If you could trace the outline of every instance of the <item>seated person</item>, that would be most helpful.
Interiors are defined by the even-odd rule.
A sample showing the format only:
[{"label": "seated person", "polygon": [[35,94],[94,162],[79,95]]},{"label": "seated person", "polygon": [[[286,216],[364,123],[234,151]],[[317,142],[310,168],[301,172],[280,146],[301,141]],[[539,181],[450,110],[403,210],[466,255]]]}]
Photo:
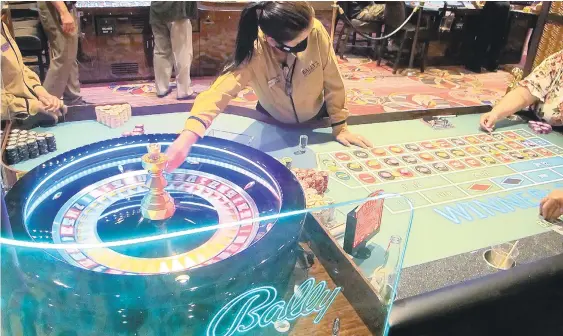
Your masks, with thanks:
[{"label": "seated person", "polygon": [[2,78],[1,91],[1,105],[2,119],[7,120],[17,120],[29,127],[40,125],[46,126],[55,124],[62,113],[66,113],[66,108],[58,98],[48,93],[41,84],[37,74],[24,65],[22,56],[17,45],[11,36],[7,26],[2,22],[1,38],[0,43],[2,52],[1,55],[1,74]]},{"label": "seated person", "polygon": [[302,123],[327,117],[330,121],[335,139],[347,147],[352,144],[366,148],[372,145],[364,138],[348,131],[346,121],[348,114],[344,84],[338,68],[337,60],[327,32],[320,22],[314,18],[314,9],[305,1],[267,1],[249,3],[241,14],[234,58],[208,90],[199,94],[185,124],[185,129],[168,149],[169,163],[168,170],[173,170],[182,164],[194,143],[205,134],[214,119],[245,86],[250,85],[258,97],[257,110],[270,116],[283,124]]},{"label": "seated person", "polygon": [[546,220],[550,221],[558,219],[563,213],[563,191],[559,190],[556,190],[552,192],[540,202],[540,215]]},{"label": "seated person", "polygon": [[498,121],[511,115],[535,103],[540,103],[537,109],[537,114],[539,118],[554,126],[563,126],[563,49],[545,59],[539,66],[534,69],[532,73],[519,83],[518,87],[513,90],[504,96],[496,106],[489,112],[482,115],[480,121],[480,127],[487,131],[491,132]]}]

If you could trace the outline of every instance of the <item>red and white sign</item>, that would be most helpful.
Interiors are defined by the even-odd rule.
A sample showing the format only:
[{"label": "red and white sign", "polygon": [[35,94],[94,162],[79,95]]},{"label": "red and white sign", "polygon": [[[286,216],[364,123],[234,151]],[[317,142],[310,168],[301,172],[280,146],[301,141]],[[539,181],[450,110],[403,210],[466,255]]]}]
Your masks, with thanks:
[{"label": "red and white sign", "polygon": [[[377,199],[375,200],[371,200],[366,202],[357,208],[356,213],[356,228],[353,246],[355,248],[376,230],[380,227],[382,218],[383,211],[384,199]],[[371,198],[383,194],[383,190],[378,190],[368,196]]]}]

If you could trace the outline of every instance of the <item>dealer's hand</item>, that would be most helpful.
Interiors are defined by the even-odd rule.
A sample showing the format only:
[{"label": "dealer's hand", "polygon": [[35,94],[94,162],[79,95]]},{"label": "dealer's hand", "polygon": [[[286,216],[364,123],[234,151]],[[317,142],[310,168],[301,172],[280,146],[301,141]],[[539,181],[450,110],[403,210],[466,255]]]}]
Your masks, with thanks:
[{"label": "dealer's hand", "polygon": [[560,217],[563,213],[563,190],[556,190],[552,192],[540,202],[540,214],[544,219],[548,220],[554,220]]},{"label": "dealer's hand", "polygon": [[336,136],[336,140],[345,146],[355,145],[364,148],[368,149],[366,148],[372,147],[372,144],[367,139],[360,135],[355,134],[346,130],[341,132]]},{"label": "dealer's hand", "polygon": [[197,141],[199,137],[194,133],[185,129],[178,137],[167,149],[166,154],[168,157],[168,164],[166,169],[168,172],[172,172],[182,164],[185,160],[189,153],[191,148]]},{"label": "dealer's hand", "polygon": [[59,117],[62,117],[62,113],[61,109],[49,109],[40,101],[37,109],[38,113],[49,116],[49,117],[54,119],[55,122],[58,122]]},{"label": "dealer's hand", "polygon": [[36,90],[37,95],[39,100],[43,105],[45,111],[51,112],[54,113],[58,110],[63,110],[63,106],[65,111],[62,112],[66,112],[66,108],[61,100],[54,96],[50,94],[45,90]]},{"label": "dealer's hand", "polygon": [[485,113],[481,115],[480,122],[480,127],[484,130],[488,132],[492,132],[494,129],[495,125],[499,119],[498,114],[492,111],[491,112]]}]

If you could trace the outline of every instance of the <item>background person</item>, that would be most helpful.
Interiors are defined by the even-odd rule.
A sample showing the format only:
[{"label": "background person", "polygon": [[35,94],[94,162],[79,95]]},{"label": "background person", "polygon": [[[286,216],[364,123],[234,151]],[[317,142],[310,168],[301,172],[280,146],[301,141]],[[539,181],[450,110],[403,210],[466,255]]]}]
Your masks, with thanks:
[{"label": "background person", "polygon": [[2,26],[0,42],[2,47],[1,60],[1,105],[2,119],[11,120],[17,120],[31,127],[35,125],[41,125],[45,126],[55,124],[60,116],[66,112],[66,108],[61,100],[54,96],[48,93],[46,89],[41,85],[38,75],[23,64],[23,59],[20,50],[10,34],[7,26],[2,21]]},{"label": "background person", "polygon": [[197,18],[197,2],[185,1],[152,1],[150,8],[150,22],[152,29],[155,43],[154,52],[154,60],[155,82],[156,89],[158,97],[165,97],[170,91],[169,85],[173,67],[175,68],[177,89],[177,98],[182,99],[189,98],[193,93],[191,87],[190,70],[193,58],[192,35],[192,26],[190,20]]},{"label": "background person", "polygon": [[497,122],[535,103],[539,103],[536,109],[537,117],[554,126],[563,126],[563,49],[546,59],[527,76],[524,80],[520,82],[518,87],[511,91],[501,99],[497,105],[489,112],[482,115],[480,121],[480,126],[485,130],[491,132]]},{"label": "background person", "polygon": [[75,5],[76,1],[38,1],[38,6],[42,25],[48,39],[51,56],[49,67],[43,84],[49,93],[59,98],[62,97],[66,105],[78,105],[84,103],[81,96],[80,91],[79,72],[77,60],[78,40],[78,19]]},{"label": "background person", "polygon": [[482,67],[492,72],[496,71],[499,65],[500,58],[502,49],[506,43],[509,31],[510,5],[510,1],[486,1],[481,11],[478,16],[470,19],[478,21],[472,26],[474,30],[472,33],[474,38],[469,49],[465,67],[469,70],[476,73],[480,73]]}]

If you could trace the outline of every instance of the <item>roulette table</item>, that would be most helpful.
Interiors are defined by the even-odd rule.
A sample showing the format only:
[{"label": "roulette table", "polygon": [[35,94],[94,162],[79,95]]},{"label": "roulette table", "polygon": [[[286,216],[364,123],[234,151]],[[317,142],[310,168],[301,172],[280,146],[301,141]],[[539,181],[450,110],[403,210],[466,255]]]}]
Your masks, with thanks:
[{"label": "roulette table", "polygon": [[[315,237],[309,243],[332,281],[331,286],[341,289],[352,308],[366,325],[378,307],[361,304],[377,302],[371,282],[376,272],[385,262],[391,236],[399,235],[406,250],[402,263],[395,302],[389,316],[390,334],[407,335],[426,321],[429,334],[457,335],[461,325],[482,336],[497,315],[486,313],[484,302],[501,302],[504,296],[513,295],[517,298],[491,310],[504,316],[526,318],[527,326],[548,325],[557,321],[549,318],[541,304],[562,296],[552,284],[563,277],[561,227],[538,219],[538,201],[552,190],[563,188],[563,139],[559,133],[535,134],[522,120],[502,121],[491,135],[478,130],[479,114],[450,117],[452,128],[434,129],[420,120],[410,120],[349,126],[350,130],[364,136],[374,143],[374,148],[367,150],[345,147],[333,141],[329,127],[312,130],[284,128],[233,115],[222,114],[214,122],[205,141],[245,144],[255,148],[278,168],[253,173],[266,181],[276,180],[268,184],[286,187],[275,174],[283,171],[296,184],[288,169],[276,161],[290,162],[293,169],[309,169],[330,172],[327,192],[322,197],[331,198],[336,208],[334,223],[327,223],[317,217],[312,223],[305,217],[304,232],[313,231]],[[17,164],[13,168],[28,172],[18,183],[23,186],[26,178],[64,152],[70,153],[119,135],[136,124],[143,123],[148,134],[175,132],[185,119],[184,112],[155,115],[134,116],[123,128],[111,129],[93,121],[68,122],[41,131],[53,133],[57,139],[57,152]],[[357,205],[348,202],[366,197],[380,190],[387,194],[398,194],[403,197],[385,199],[378,232],[365,244],[371,253],[365,259],[357,258],[344,250],[347,216]],[[330,334],[332,323],[340,318],[342,335],[380,335],[379,328],[356,331],[336,302],[322,322],[326,327],[321,334]],[[69,269],[68,278],[75,279],[74,273],[108,275],[71,264],[78,262],[72,256],[49,251],[48,256],[57,258],[56,268]],[[513,246],[517,242],[517,252],[506,270],[494,265],[488,257],[495,246]],[[140,267],[117,257],[101,259],[94,248],[90,253],[99,264],[112,264],[112,270],[136,274]],[[109,189],[108,183],[122,184],[130,172],[124,163],[123,172],[114,167],[114,173],[83,184]],[[267,277],[272,268],[265,267],[264,282],[279,284],[280,293],[292,287],[292,275],[282,276],[283,267],[279,268],[279,279]],[[109,230],[105,224],[99,222],[99,241],[108,242],[125,238],[120,230]],[[111,248],[131,260],[147,257],[148,252],[128,246]],[[222,261],[193,270],[221,265],[261,245],[279,224],[275,224],[272,229],[247,249]],[[209,214],[202,205],[194,214],[194,221],[221,222],[222,214]],[[169,273],[159,273],[161,264],[149,263],[154,275],[109,274],[110,276],[157,279]],[[152,321],[169,324],[188,318],[163,309],[161,321],[150,313]],[[176,173],[187,183],[186,178],[197,164],[205,164],[204,160],[188,161]],[[86,207],[88,196],[76,190],[72,195],[76,204]],[[19,196],[7,196],[8,208],[13,208],[13,200],[29,198],[31,187]],[[186,186],[174,186],[173,173],[167,183],[173,197],[188,203],[173,189]],[[85,229],[75,236],[91,245],[95,237]],[[162,267],[178,277],[185,263]],[[446,326],[443,316],[460,312],[461,318]],[[111,205],[100,216],[114,223]],[[162,248],[149,249],[152,258],[163,258]],[[310,335],[317,331],[292,329],[292,335]],[[251,180],[244,178],[236,183],[244,192]],[[136,292],[142,288],[125,282],[124,290]],[[199,169],[220,183],[220,174]],[[146,152],[145,143],[135,155],[136,160]],[[217,311],[221,305],[211,304],[206,309]],[[195,300],[205,305],[210,295]],[[204,313],[205,321],[209,322],[214,314]],[[107,164],[103,158],[92,166]],[[137,232],[124,220],[129,232]],[[201,241],[205,240],[206,232],[200,232]],[[93,287],[85,292],[95,292],[99,287]],[[258,163],[244,152],[242,156]],[[307,134],[308,144],[300,141]],[[528,292],[529,286],[542,284]],[[130,201],[125,199],[122,206],[127,207]],[[252,280],[245,288],[254,288]],[[148,296],[150,302],[161,302]],[[55,185],[62,182],[49,179]],[[510,325],[523,331],[522,326]],[[274,331],[271,326],[262,330]]]},{"label": "roulette table", "polygon": [[[276,160],[255,149],[229,141],[209,137],[194,146],[189,159],[178,169],[161,179],[147,166],[152,154],[146,150],[164,150],[175,138],[175,134],[152,134],[96,142],[53,157],[24,175],[5,196],[10,224],[3,222],[2,237],[18,242],[16,246],[2,248],[3,270],[12,269],[11,273],[3,273],[2,292],[15,292],[8,301],[3,294],[4,330],[14,334],[95,335],[204,335],[227,335],[230,315],[208,330],[210,317],[230,300],[250,288],[268,285],[281,296],[292,291],[291,276],[297,258],[298,238],[301,232],[305,213],[287,216],[281,214],[304,209],[304,194],[292,173]],[[174,208],[168,211],[161,201],[164,186]],[[189,307],[189,314],[179,313],[179,307]],[[261,328],[256,334],[272,332],[271,328]],[[21,315],[21,322],[15,323],[13,314]],[[149,206],[146,194],[156,197]],[[24,283],[27,290],[18,297]]]}]

